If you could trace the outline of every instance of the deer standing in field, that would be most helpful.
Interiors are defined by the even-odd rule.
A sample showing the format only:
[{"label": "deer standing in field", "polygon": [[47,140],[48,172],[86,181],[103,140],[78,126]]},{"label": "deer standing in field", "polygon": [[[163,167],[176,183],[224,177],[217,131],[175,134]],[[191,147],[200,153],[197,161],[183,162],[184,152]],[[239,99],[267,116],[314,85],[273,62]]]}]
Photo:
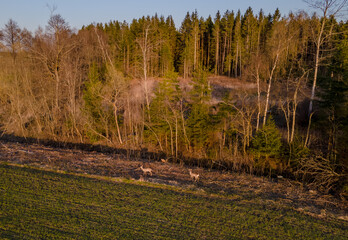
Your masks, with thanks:
[{"label": "deer standing in field", "polygon": [[143,164],[142,166],[141,164],[140,169],[143,171],[144,175],[147,175],[148,172],[152,177],[152,169],[150,168],[143,168]]},{"label": "deer standing in field", "polygon": [[191,178],[195,181],[198,181],[199,179],[199,174],[192,173],[192,171],[193,170],[189,169],[189,173]]}]

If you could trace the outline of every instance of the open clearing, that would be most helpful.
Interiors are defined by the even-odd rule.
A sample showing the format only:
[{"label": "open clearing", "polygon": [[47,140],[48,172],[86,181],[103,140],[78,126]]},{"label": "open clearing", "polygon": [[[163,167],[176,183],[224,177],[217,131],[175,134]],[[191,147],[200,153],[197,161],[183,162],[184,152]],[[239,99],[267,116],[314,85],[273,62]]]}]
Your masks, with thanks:
[{"label": "open clearing", "polygon": [[242,199],[238,196],[230,196],[214,195],[171,187],[140,182],[116,181],[73,174],[61,173],[26,167],[21,167],[5,164],[0,164],[0,237],[12,239],[46,239],[50,238],[101,239],[114,239],[118,238],[139,239],[164,239],[168,238],[183,239],[229,239],[233,238],[254,239],[342,239],[346,237],[347,231],[347,225],[344,221],[332,222],[305,215],[291,209],[279,208],[272,204],[263,204],[253,199]]},{"label": "open clearing", "polygon": [[[347,212],[346,203],[329,196],[323,196],[316,192],[302,186],[297,182],[283,179],[275,183],[269,179],[243,174],[193,168],[193,172],[200,174],[199,182],[195,183],[190,178],[187,167],[171,163],[164,163],[142,158],[128,158],[121,154],[57,148],[43,145],[1,141],[0,150],[0,239],[50,239],[54,238],[83,239],[250,239],[347,239],[348,231]],[[153,169],[153,176],[143,176],[139,168],[140,164]]]}]

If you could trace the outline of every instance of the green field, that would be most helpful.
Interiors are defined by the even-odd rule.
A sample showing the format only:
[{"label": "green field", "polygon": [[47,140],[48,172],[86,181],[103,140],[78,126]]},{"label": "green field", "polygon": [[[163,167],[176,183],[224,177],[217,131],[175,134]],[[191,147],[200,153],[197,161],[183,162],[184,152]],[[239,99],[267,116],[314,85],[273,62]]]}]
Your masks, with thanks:
[{"label": "green field", "polygon": [[42,170],[31,168],[0,164],[0,239],[7,239],[296,239],[346,239],[347,233],[347,223],[342,221],[330,221],[314,218],[286,208],[277,208],[271,205],[258,203],[252,199],[242,199],[237,196],[225,196],[213,195],[199,191],[189,191],[183,189],[126,180],[120,181]]}]

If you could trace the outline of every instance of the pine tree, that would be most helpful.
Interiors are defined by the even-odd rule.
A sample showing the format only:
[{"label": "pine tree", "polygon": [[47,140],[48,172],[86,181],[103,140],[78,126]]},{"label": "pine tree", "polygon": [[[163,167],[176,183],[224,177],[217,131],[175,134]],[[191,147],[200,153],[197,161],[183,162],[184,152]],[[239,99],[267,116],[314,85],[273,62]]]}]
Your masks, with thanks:
[{"label": "pine tree", "polygon": [[[241,15],[240,11],[238,11],[236,16],[235,21],[233,33],[233,39],[234,59],[234,69],[235,77],[241,76],[241,51],[242,47],[241,34]],[[238,66],[239,63],[239,68]]]},{"label": "pine tree", "polygon": [[234,19],[234,12],[232,11],[233,12],[226,11],[224,18],[226,19],[226,27],[225,32],[227,41],[224,65],[224,73],[228,73],[226,74],[230,77],[232,76],[232,72],[233,64],[232,66],[233,58],[232,45],[233,41],[232,36],[233,38]]},{"label": "pine tree", "polygon": [[214,39],[215,48],[214,46],[215,60],[215,66],[214,71],[215,75],[218,75],[220,72],[220,42],[221,20],[221,16],[219,11],[218,11],[215,18],[213,33]]},{"label": "pine tree", "polygon": [[243,62],[246,64],[250,63],[251,56],[256,53],[257,47],[257,33],[258,35],[257,26],[257,21],[255,17],[251,8],[249,7],[243,17],[242,22],[242,35],[244,44],[243,58]]}]

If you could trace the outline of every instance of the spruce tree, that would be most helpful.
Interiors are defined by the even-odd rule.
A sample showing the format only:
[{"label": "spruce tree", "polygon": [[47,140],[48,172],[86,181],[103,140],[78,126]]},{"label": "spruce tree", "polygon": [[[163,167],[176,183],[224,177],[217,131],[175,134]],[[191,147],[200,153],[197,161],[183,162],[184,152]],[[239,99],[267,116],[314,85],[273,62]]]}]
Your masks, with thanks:
[{"label": "spruce tree", "polygon": [[148,135],[150,140],[158,143],[162,149],[167,151],[172,155],[177,155],[179,142],[179,132],[181,128],[182,124],[180,124],[181,119],[180,116],[182,93],[179,85],[179,81],[177,80],[178,74],[169,70],[166,74],[163,80],[159,84],[155,92],[155,96],[151,103],[150,108],[151,121],[147,125]]},{"label": "spruce tree", "polygon": [[202,150],[206,143],[208,139],[210,128],[209,102],[211,98],[211,89],[207,77],[207,73],[199,69],[195,74],[192,80],[192,90],[190,91],[191,107],[189,116],[187,121],[188,131],[188,135],[191,143],[194,148],[198,150]]},{"label": "spruce tree", "polygon": [[265,125],[261,129],[257,131],[252,141],[251,148],[251,152],[256,159],[256,166],[261,168],[262,173],[267,166],[271,172],[272,169],[276,169],[276,163],[279,163],[278,157],[282,146],[281,137],[279,132],[272,117],[269,117]]}]

